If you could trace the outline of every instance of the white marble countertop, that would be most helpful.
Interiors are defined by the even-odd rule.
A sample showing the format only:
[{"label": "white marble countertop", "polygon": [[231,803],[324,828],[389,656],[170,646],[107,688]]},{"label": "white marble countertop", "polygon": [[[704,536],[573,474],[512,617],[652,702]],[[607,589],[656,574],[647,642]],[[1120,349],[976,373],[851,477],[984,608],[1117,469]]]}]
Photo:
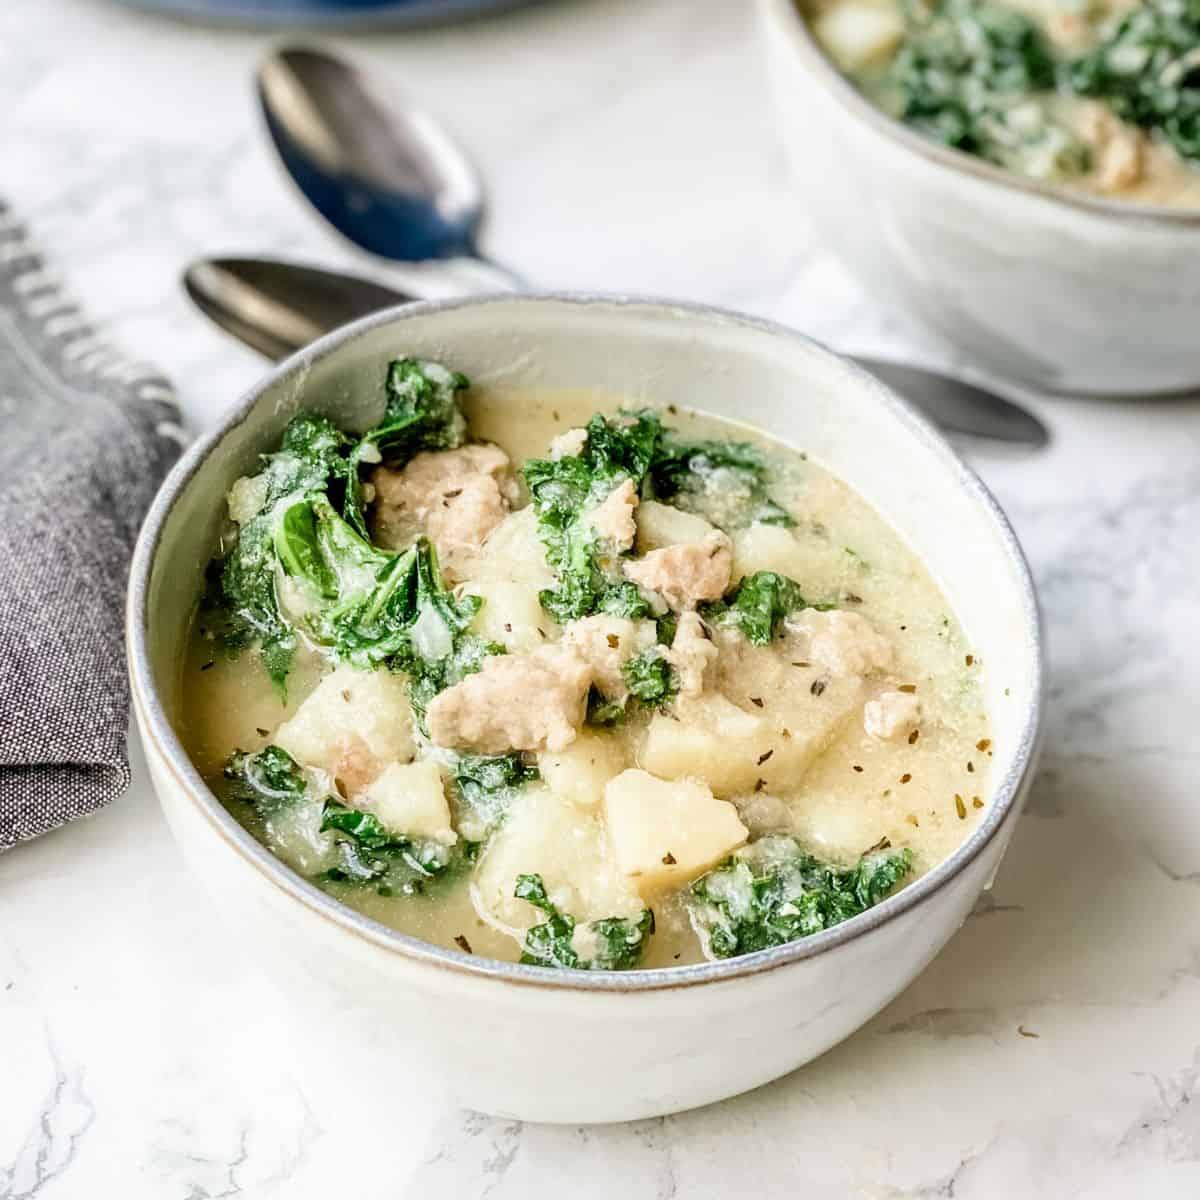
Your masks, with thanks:
[{"label": "white marble countertop", "polygon": [[[1200,817],[1197,785],[1200,642],[1195,633],[1200,551],[1200,403],[1034,402],[1057,436],[1053,450],[1035,459],[975,459],[1017,524],[1041,584],[1053,669],[1045,766],[992,894],[921,979],[855,1037],[794,1076],[730,1103],[660,1120],[606,1128],[539,1128],[438,1107],[390,1080],[372,1097],[300,1086],[286,1010],[222,927],[167,834],[134,744],[134,787],[111,809],[0,858],[0,1198],[205,1200],[222,1196],[488,1198],[844,1197],[1192,1198],[1200,1194]],[[642,291],[715,301],[784,319],[838,346],[940,356],[947,352],[870,302],[812,240],[800,196],[789,189],[756,57],[748,0],[566,0],[471,27],[345,43],[444,115],[475,154],[493,190],[488,249],[546,286]],[[253,115],[249,73],[265,42],[254,35],[202,32],[129,14],[102,0],[4,0],[0,19],[0,190],[24,212],[92,310],[125,345],[160,362],[178,382],[191,425],[202,429],[263,369],[260,361],[210,328],[187,304],[177,283],[182,264],[199,253],[278,252],[335,264],[352,258],[302,207],[275,170]]]}]

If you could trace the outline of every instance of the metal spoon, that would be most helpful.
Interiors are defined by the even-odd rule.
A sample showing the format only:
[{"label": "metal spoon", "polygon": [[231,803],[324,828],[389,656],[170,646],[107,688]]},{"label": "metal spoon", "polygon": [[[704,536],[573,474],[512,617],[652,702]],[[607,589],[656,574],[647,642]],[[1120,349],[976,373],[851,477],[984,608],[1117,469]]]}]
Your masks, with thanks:
[{"label": "metal spoon", "polygon": [[[247,258],[201,259],[189,266],[184,275],[185,288],[198,307],[224,329],[273,360],[283,358],[323,334],[377,310],[413,300],[413,296],[363,278],[279,261]],[[947,432],[1032,449],[1047,445],[1048,431],[1033,415],[1009,401],[973,385],[917,368],[860,358],[858,362],[897,389]]]},{"label": "metal spoon", "polygon": [[514,273],[483,258],[476,241],[485,206],[483,188],[475,168],[457,144],[430,115],[391,94],[385,86],[343,60],[315,49],[289,47],[272,52],[260,66],[256,84],[267,129],[283,164],[302,194],[337,231],[355,244],[379,256],[408,263],[442,260],[472,290],[507,290],[520,285]]}]

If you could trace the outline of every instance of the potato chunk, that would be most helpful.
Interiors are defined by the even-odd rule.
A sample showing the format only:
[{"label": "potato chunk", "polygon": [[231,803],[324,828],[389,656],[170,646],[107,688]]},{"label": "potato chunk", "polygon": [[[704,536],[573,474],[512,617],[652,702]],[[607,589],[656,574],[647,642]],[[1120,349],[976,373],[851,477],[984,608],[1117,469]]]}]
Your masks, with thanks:
[{"label": "potato chunk", "polygon": [[742,578],[760,571],[770,571],[795,579],[804,578],[807,564],[802,548],[793,534],[783,527],[764,524],[755,524],[734,534],[732,579],[735,583]]},{"label": "potato chunk", "polygon": [[666,781],[639,769],[628,769],[609,782],[605,790],[605,816],[617,866],[644,897],[688,883],[746,841],[748,833],[732,804],[715,798],[709,788],[692,780]]},{"label": "potato chunk", "polygon": [[611,917],[637,917],[644,908],[637,891],[616,867],[600,814],[546,788],[533,785],[524,788],[513,802],[505,820],[488,845],[478,867],[472,899],[480,918],[520,938],[528,928],[545,920],[544,914],[513,895],[520,874],[540,874],[552,902],[581,922]]},{"label": "potato chunk", "polygon": [[436,841],[446,845],[454,845],[458,839],[452,827],[441,774],[436,763],[427,760],[408,764],[393,763],[365,789],[361,797],[362,807],[374,814],[387,829],[399,835]]},{"label": "potato chunk", "polygon": [[325,677],[286,723],[279,728],[272,740],[302,765],[324,770],[350,794],[359,790],[380,774],[387,764],[411,760],[415,752],[412,715],[404,678],[385,670],[361,672],[344,665]]},{"label": "potato chunk", "polygon": [[904,20],[898,8],[864,0],[843,0],[821,14],[814,22],[814,32],[822,45],[843,71],[854,72],[884,62],[898,46],[904,35]]},{"label": "potato chunk", "polygon": [[536,589],[552,587],[556,577],[545,561],[544,549],[538,536],[536,514],[531,506],[515,512],[504,519],[490,534],[480,550],[470,561],[463,564],[461,578],[473,580],[497,580],[522,582]]},{"label": "potato chunk", "polygon": [[636,551],[640,556],[653,549],[671,545],[701,542],[715,527],[699,516],[684,511],[673,506],[655,501],[643,501],[637,511]]},{"label": "potato chunk", "polygon": [[626,757],[619,742],[609,734],[595,732],[584,728],[571,745],[557,752],[546,751],[538,755],[538,768],[542,778],[553,792],[587,808],[595,808],[602,800],[606,783],[626,766]]},{"label": "potato chunk", "polygon": [[498,579],[487,579],[466,583],[460,588],[463,593],[480,597],[484,602],[471,627],[483,637],[501,644],[510,652],[531,651],[549,641],[554,622],[541,607],[537,588],[527,583]]},{"label": "potato chunk", "polygon": [[677,704],[674,714],[659,713],[651,720],[641,758],[647,770],[668,779],[694,778],[702,780],[720,797],[736,796],[762,787],[787,790],[795,786],[862,700],[859,680],[835,679],[826,682],[819,696],[811,692],[808,680],[817,681],[815,676],[796,671],[805,681],[801,692],[791,702],[763,696],[763,710],[747,711],[720,694],[713,694]]}]

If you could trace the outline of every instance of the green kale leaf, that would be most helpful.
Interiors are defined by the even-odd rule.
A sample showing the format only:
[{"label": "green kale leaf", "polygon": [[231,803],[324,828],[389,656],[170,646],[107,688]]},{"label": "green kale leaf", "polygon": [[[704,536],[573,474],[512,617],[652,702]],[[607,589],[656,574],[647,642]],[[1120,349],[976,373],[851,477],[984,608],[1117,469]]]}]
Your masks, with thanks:
[{"label": "green kale leaf", "polygon": [[[527,932],[521,958],[522,963],[559,968],[589,970],[623,970],[635,967],[642,956],[647,939],[654,932],[654,918],[651,909],[644,909],[636,921],[617,917],[605,918],[579,925],[573,917],[560,911],[548,898],[542,877],[537,874],[524,874],[517,877],[514,894],[516,898],[525,900],[544,913],[547,919]],[[578,940],[593,950],[592,957],[583,957],[575,947],[577,929],[584,935]]]},{"label": "green kale leaf", "polygon": [[385,412],[380,424],[366,432],[350,454],[348,483],[343,510],[346,519],[363,538],[367,536],[360,466],[386,460],[391,467],[399,466],[420,452],[458,448],[466,439],[466,421],[461,409],[459,394],[470,386],[467,377],[434,362],[403,358],[389,363],[385,387]]},{"label": "green kale leaf", "polygon": [[906,5],[907,35],[880,86],[883,101],[898,117],[929,138],[1011,168],[1047,176],[1071,176],[1088,169],[1087,147],[1066,127],[1051,120],[1044,105],[1030,93],[1049,92],[1055,87],[1057,67],[1051,45],[1034,20],[1007,5],[981,0],[922,0]]},{"label": "green kale leaf", "polygon": [[643,704],[649,706],[663,706],[678,692],[678,678],[673,667],[655,647],[628,660],[622,667],[622,673],[630,694]]},{"label": "green kale leaf", "polygon": [[385,412],[381,423],[357,440],[320,415],[301,414],[288,423],[277,452],[262,456],[260,472],[238,486],[242,490],[237,537],[227,554],[211,567],[205,604],[219,615],[212,623],[223,648],[232,654],[256,643],[272,680],[283,692],[298,642],[292,618],[280,611],[277,591],[278,571],[304,582],[311,597],[345,606],[367,589],[368,575],[394,562],[393,557],[375,549],[368,540],[361,478],[363,466],[385,461],[397,467],[420,451],[453,448],[463,443],[467,430],[457,394],[468,386],[466,378],[435,363],[406,359],[393,360],[387,371]]},{"label": "green kale leaf", "polygon": [[430,840],[415,839],[391,833],[373,814],[349,807],[332,798],[326,798],[322,812],[320,832],[334,834],[341,865],[326,870],[319,878],[324,882],[371,885],[382,894],[413,894],[421,890],[422,882],[442,874],[451,864],[452,855],[448,847]]},{"label": "green kale leaf", "polygon": [[804,852],[793,837],[778,834],[750,844],[692,884],[688,900],[690,918],[710,958],[727,958],[779,945],[816,933],[857,915],[884,899],[912,870],[912,851],[890,851],[886,847],[866,853],[854,867],[844,868],[822,862]]},{"label": "green kale leaf", "polygon": [[579,455],[553,460],[529,460],[522,468],[538,521],[538,534],[545,548],[547,563],[557,572],[557,585],[540,593],[543,606],[561,624],[602,610],[617,615],[642,615],[650,610],[635,588],[620,578],[619,558],[598,536],[587,515],[627,479],[640,491],[662,436],[662,425],[656,414],[645,412],[610,420],[597,413],[587,424],[587,439]]},{"label": "green kale leaf", "polygon": [[679,679],[675,670],[656,645],[629,660],[621,668],[628,691],[618,700],[609,700],[593,686],[588,699],[587,722],[592,725],[609,726],[621,723],[640,708],[660,708],[668,704],[678,691]]},{"label": "green kale leaf", "polygon": [[275,525],[279,504],[289,497],[324,491],[331,479],[344,475],[349,439],[326,418],[301,414],[285,430],[279,451],[262,457],[262,468],[246,488],[256,505],[253,514],[243,512],[236,540],[224,557],[211,568],[206,605],[222,614],[214,625],[221,647],[232,654],[258,642],[263,662],[274,683],[282,692],[297,644],[293,627],[279,612],[276,595]]},{"label": "green kale leaf", "polygon": [[702,605],[700,610],[708,620],[737,627],[755,645],[764,646],[770,642],[785,617],[794,611],[807,607],[826,607],[809,605],[802,595],[799,584],[785,576],[770,571],[760,571],[745,577],[722,600]]},{"label": "green kale leaf", "polygon": [[1147,0],[1127,13],[1098,45],[1068,65],[1064,73],[1067,86],[1078,94],[1103,100],[1117,117],[1161,134],[1184,159],[1200,161],[1200,8],[1200,0]]},{"label": "green kale leaf", "polygon": [[475,596],[456,597],[443,583],[434,547],[425,538],[397,555],[376,549],[336,512],[324,494],[292,504],[279,523],[275,546],[279,563],[302,595],[297,616],[314,640],[330,649],[336,657],[362,670],[383,666],[408,673],[410,700],[420,721],[432,696],[478,669],[485,655],[503,652],[503,648],[468,631],[483,601]]},{"label": "green kale leaf", "polygon": [[252,805],[260,816],[267,816],[293,806],[305,797],[308,783],[305,772],[286,751],[274,745],[269,745],[256,752],[236,752],[224,767],[224,776],[230,783],[230,797]]},{"label": "green kale leaf", "polygon": [[451,770],[459,799],[474,819],[475,825],[482,834],[494,829],[502,820],[517,790],[540,777],[537,768],[527,763],[519,752],[496,756],[464,755],[458,757]]},{"label": "green kale leaf", "polygon": [[650,471],[651,487],[655,498],[701,516],[727,531],[757,523],[791,526],[795,523],[791,515],[768,494],[770,472],[760,452],[751,444],[726,441],[685,442],[668,433],[663,439]]}]

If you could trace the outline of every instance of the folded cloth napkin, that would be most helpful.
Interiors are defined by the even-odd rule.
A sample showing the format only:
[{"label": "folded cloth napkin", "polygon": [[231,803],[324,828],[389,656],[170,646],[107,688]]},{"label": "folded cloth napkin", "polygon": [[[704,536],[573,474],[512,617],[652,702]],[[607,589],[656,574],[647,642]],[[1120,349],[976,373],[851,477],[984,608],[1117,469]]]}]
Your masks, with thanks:
[{"label": "folded cloth napkin", "polygon": [[109,346],[66,295],[7,206],[0,201],[0,851],[97,809],[122,792],[130,778],[125,742],[129,703],[123,644],[123,598],[130,554],[142,516],[183,441],[173,391],[165,379],[150,367],[126,360]]}]

